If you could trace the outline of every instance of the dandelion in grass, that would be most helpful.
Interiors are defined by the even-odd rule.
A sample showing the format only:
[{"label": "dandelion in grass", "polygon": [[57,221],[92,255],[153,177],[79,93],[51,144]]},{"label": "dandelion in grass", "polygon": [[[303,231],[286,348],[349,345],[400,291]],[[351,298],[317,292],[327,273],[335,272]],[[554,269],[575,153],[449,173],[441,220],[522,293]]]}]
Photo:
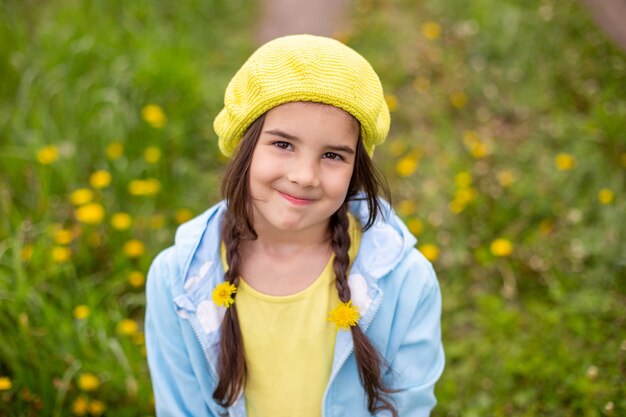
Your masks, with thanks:
[{"label": "dandelion in grass", "polygon": [[72,242],[73,238],[73,234],[71,230],[60,228],[55,228],[54,232],[53,233],[53,238],[55,242],[56,243],[60,245],[68,245]]},{"label": "dandelion in grass", "polygon": [[7,391],[11,389],[13,385],[12,382],[12,381],[9,377],[5,376],[0,376],[0,391]]},{"label": "dandelion in grass", "polygon": [[118,323],[117,328],[117,332],[122,335],[127,336],[131,336],[136,333],[137,333],[139,327],[136,321],[131,319],[123,319]]},{"label": "dandelion in grass", "polygon": [[75,217],[80,223],[91,225],[95,225],[100,224],[103,220],[105,216],[105,212],[104,208],[101,204],[97,203],[89,203],[79,207],[75,211]]},{"label": "dandelion in grass", "polygon": [[105,170],[98,170],[91,174],[89,181],[91,186],[96,189],[100,189],[108,187],[110,185],[112,178],[111,174]]},{"label": "dandelion in grass", "polygon": [[193,217],[193,213],[189,209],[184,208],[177,210],[175,214],[175,223],[180,224],[184,223],[189,220]]},{"label": "dandelion in grass", "polygon": [[121,231],[129,229],[132,225],[133,220],[131,216],[127,213],[123,212],[117,212],[112,215],[110,222],[113,228],[117,230]]},{"label": "dandelion in grass", "polygon": [[555,162],[556,166],[559,171],[567,171],[572,169],[575,165],[575,158],[571,154],[565,153],[559,153],[555,158]]},{"label": "dandelion in grass", "polygon": [[151,147],[146,148],[144,152],[144,158],[148,163],[152,164],[156,164],[160,159],[162,154],[160,149],[158,147],[154,146],[149,146]]},{"label": "dandelion in grass", "polygon": [[74,205],[78,206],[83,205],[92,201],[94,197],[94,194],[92,190],[85,188],[81,188],[73,191],[70,195],[70,200]]},{"label": "dandelion in grass", "polygon": [[73,313],[75,319],[80,320],[85,320],[90,314],[90,310],[88,306],[84,305],[79,305],[74,308]]},{"label": "dandelion in grass", "polygon": [[490,250],[493,255],[499,257],[505,257],[511,255],[513,249],[513,245],[511,241],[507,239],[503,238],[498,238],[493,241],[490,246]]},{"label": "dandelion in grass", "polygon": [[140,196],[148,196],[153,195],[159,192],[161,186],[160,182],[156,179],[152,179],[140,180],[134,180],[129,183],[128,190],[131,195]]},{"label": "dandelion in grass", "polygon": [[395,168],[399,176],[404,177],[408,177],[415,173],[417,169],[419,163],[417,155],[408,155],[398,161]]},{"label": "dandelion in grass", "polygon": [[360,313],[357,307],[352,305],[351,300],[345,303],[340,303],[338,307],[337,307],[329,313],[328,321],[332,322],[336,325],[336,330],[344,329],[342,330],[349,330],[351,326],[356,326],[360,318]]},{"label": "dandelion in grass", "polygon": [[611,204],[614,200],[614,194],[610,189],[604,188],[600,190],[598,194],[598,198],[601,204],[606,205],[607,205]]},{"label": "dandelion in grass", "polygon": [[454,178],[455,183],[457,187],[462,188],[468,187],[472,184],[473,180],[472,174],[466,171],[461,171],[456,174]]},{"label": "dandelion in grass", "polygon": [[421,220],[416,218],[412,218],[407,221],[407,226],[409,230],[412,234],[416,236],[421,234],[423,230],[423,224]]},{"label": "dandelion in grass", "polygon": [[398,106],[398,100],[396,96],[391,94],[389,94],[384,97],[390,112],[393,112],[397,110]]},{"label": "dandelion in grass", "polygon": [[465,93],[461,91],[454,91],[450,96],[450,101],[453,106],[458,109],[461,109],[465,107],[467,103],[468,99]]},{"label": "dandelion in grass", "polygon": [[235,302],[233,295],[237,290],[236,286],[228,282],[222,282],[215,287],[212,293],[212,300],[216,305],[228,308]]},{"label": "dandelion in grass", "polygon": [[58,160],[59,156],[59,152],[57,147],[53,145],[50,145],[43,147],[38,150],[36,156],[38,161],[43,165],[48,165]]},{"label": "dandelion in grass", "polygon": [[421,30],[422,34],[426,39],[430,40],[434,40],[438,39],[441,35],[441,26],[436,22],[432,21],[428,21],[421,26]]},{"label": "dandelion in grass", "polygon": [[80,396],[74,400],[71,407],[72,411],[73,414],[77,416],[83,416],[87,414],[88,410],[88,403],[87,399],[83,396]]},{"label": "dandelion in grass", "polygon": [[100,378],[92,373],[82,373],[79,377],[77,383],[79,389],[86,392],[90,392],[94,391],[98,389],[100,385]]},{"label": "dandelion in grass", "polygon": [[53,247],[51,252],[52,260],[56,263],[64,263],[68,262],[71,258],[71,251],[69,248],[60,246],[56,246],[54,247]]},{"label": "dandelion in grass", "polygon": [[439,253],[440,253],[439,249],[436,245],[432,244],[424,244],[419,247],[419,251],[430,261],[432,262],[436,261],[439,257]]},{"label": "dandelion in grass", "polygon": [[145,250],[145,245],[141,240],[133,239],[126,242],[123,247],[123,251],[127,256],[131,258],[135,258],[139,257],[144,254]]},{"label": "dandelion in grass", "polygon": [[106,410],[106,406],[105,403],[99,400],[93,400],[89,402],[88,409],[89,413],[93,416],[101,416],[104,412]]},{"label": "dandelion in grass", "polygon": [[163,110],[160,106],[154,104],[150,104],[143,107],[141,114],[142,119],[151,126],[155,128],[163,128],[167,121],[167,119]]},{"label": "dandelion in grass", "polygon": [[122,143],[116,141],[109,144],[106,150],[107,156],[110,160],[116,160],[120,158],[123,154],[124,152],[124,148],[122,144]]},{"label": "dandelion in grass", "polygon": [[129,274],[128,279],[128,281],[131,286],[135,288],[138,288],[143,286],[145,282],[145,275],[141,272],[137,271],[133,271]]}]

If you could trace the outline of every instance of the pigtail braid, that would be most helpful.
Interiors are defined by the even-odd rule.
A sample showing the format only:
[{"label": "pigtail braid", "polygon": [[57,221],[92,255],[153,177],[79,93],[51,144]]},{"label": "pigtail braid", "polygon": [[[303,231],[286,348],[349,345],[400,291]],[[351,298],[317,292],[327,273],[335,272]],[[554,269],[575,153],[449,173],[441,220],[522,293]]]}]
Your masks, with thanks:
[{"label": "pigtail braid", "polygon": [[[384,360],[359,326],[351,326],[352,337],[354,344],[354,351],[361,382],[368,396],[368,409],[370,413],[374,414],[382,410],[389,410],[393,417],[398,417],[398,413],[393,404],[385,395],[395,391],[384,386],[382,379],[382,367]],[[335,255],[333,263],[333,269],[336,277],[335,282],[340,301],[348,302],[351,297],[347,274],[350,262],[349,255],[350,242],[349,229],[348,204],[344,203],[341,207],[331,218],[330,224],[331,236],[331,245]]]},{"label": "pigtail braid", "polygon": [[[237,313],[237,303],[233,303],[227,310],[221,327],[220,348],[218,363],[218,374],[219,380],[213,396],[217,403],[223,407],[227,407],[233,405],[242,391],[244,386],[247,371],[245,361],[243,341]],[[226,249],[226,256],[229,269],[225,273],[225,281],[237,286],[239,285],[240,275],[239,271],[241,263],[238,248],[241,237],[240,229],[236,226],[231,214],[226,212],[222,227],[222,236]],[[236,298],[236,293],[232,296]]]}]

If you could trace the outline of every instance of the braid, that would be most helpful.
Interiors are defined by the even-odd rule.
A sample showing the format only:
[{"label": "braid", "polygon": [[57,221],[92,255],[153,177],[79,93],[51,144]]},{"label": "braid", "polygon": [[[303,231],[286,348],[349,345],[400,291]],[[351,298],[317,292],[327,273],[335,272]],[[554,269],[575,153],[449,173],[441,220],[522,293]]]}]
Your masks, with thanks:
[{"label": "braid", "polygon": [[[218,373],[219,381],[212,397],[223,407],[227,407],[233,405],[244,386],[247,371],[245,361],[243,341],[237,313],[237,303],[228,307],[221,327],[220,348],[218,362]],[[231,214],[226,212],[222,228],[222,236],[227,249],[226,256],[229,269],[225,273],[225,281],[237,286],[239,285],[240,256],[238,250],[241,234],[240,229],[236,226]],[[232,297],[237,297],[235,292]]]},{"label": "braid", "polygon": [[[360,379],[368,397],[368,409],[370,413],[374,414],[382,410],[389,410],[393,417],[398,417],[397,411],[386,395],[395,391],[384,386],[382,381],[381,368],[384,361],[376,349],[358,325],[351,327],[355,355]],[[347,203],[344,203],[341,207],[331,218],[330,224],[331,236],[331,245],[335,255],[333,263],[333,269],[336,277],[335,282],[340,301],[347,302],[352,298],[348,283],[347,274],[350,262],[348,253],[350,246],[349,223]]]}]

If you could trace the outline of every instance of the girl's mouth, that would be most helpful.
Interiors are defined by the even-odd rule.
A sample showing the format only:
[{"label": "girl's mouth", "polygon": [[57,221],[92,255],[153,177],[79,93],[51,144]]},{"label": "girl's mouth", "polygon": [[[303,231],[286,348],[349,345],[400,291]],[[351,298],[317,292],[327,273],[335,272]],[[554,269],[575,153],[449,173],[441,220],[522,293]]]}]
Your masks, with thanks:
[{"label": "girl's mouth", "polygon": [[299,205],[300,206],[312,204],[315,200],[302,198],[295,197],[285,193],[278,191],[279,194],[285,199],[291,203],[295,205]]}]

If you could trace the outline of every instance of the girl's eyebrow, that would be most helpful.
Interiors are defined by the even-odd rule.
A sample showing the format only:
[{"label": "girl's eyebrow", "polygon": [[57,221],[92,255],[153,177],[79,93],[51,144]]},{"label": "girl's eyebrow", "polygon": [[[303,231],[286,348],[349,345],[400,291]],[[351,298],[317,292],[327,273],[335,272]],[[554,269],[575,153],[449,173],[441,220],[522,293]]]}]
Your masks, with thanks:
[{"label": "girl's eyebrow", "polygon": [[[273,129],[271,130],[267,130],[263,132],[265,133],[273,135],[296,142],[300,142],[299,138],[295,136],[285,132],[278,129]],[[325,147],[326,149],[337,152],[344,152],[348,154],[355,154],[355,151],[351,147],[347,146],[338,146],[330,145]]]}]

